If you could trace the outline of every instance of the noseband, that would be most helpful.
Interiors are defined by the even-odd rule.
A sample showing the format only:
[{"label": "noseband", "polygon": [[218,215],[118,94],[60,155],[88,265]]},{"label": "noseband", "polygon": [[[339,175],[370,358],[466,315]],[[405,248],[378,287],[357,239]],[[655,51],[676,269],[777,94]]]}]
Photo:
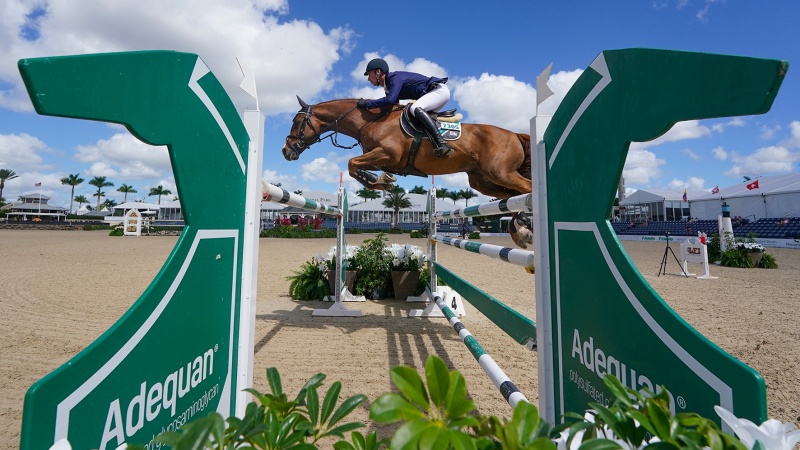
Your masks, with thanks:
[{"label": "noseband", "polygon": [[[313,106],[310,105],[301,109],[296,116],[303,114],[302,122],[298,135],[288,135],[286,139],[286,146],[299,155],[310,146],[331,137],[331,142],[334,146],[345,149],[351,149],[360,144],[359,140],[354,144],[350,146],[343,146],[338,143],[339,126],[339,122],[357,108],[354,107],[333,121],[331,124],[324,127],[318,132],[311,121],[313,114],[312,110]],[[310,128],[317,137],[313,142],[307,142],[305,135],[306,127]],[[295,144],[290,144],[289,139],[296,139]],[[330,134],[324,136],[322,135],[331,130]]]}]

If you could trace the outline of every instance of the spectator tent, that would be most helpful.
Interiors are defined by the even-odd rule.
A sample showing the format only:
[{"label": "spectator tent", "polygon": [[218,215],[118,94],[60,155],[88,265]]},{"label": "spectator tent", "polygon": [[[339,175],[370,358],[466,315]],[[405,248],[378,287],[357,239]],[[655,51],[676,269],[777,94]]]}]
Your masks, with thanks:
[{"label": "spectator tent", "polygon": [[[719,193],[713,194],[707,193],[701,197],[689,198],[691,216],[702,220],[709,219],[716,219],[721,212],[721,207],[724,200],[731,208],[731,216],[738,216],[754,221],[765,218],[800,217],[800,172],[791,174],[765,177],[758,178],[720,189]],[[757,187],[753,184],[757,182]]]},{"label": "spectator tent", "polygon": [[[666,189],[654,189],[652,190],[638,190],[619,203],[620,220],[633,222],[648,221],[678,221],[689,217],[689,204],[682,201],[683,191],[680,192]],[[686,195],[690,202],[694,197],[707,194],[701,191],[689,190]]]}]

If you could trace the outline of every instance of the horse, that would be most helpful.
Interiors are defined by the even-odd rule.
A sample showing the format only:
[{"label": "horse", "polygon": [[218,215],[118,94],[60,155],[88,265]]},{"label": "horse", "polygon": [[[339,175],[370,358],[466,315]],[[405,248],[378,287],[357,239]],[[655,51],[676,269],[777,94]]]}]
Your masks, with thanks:
[{"label": "horse", "polygon": [[[448,142],[453,151],[445,157],[437,158],[433,152],[433,147],[427,138],[421,141],[401,131],[400,120],[404,107],[400,105],[374,110],[357,108],[358,99],[337,99],[310,105],[297,96],[301,108],[293,119],[291,130],[282,149],[283,156],[289,161],[297,160],[302,152],[314,144],[329,138],[334,146],[347,149],[360,145],[364,153],[348,161],[348,173],[369,189],[388,190],[396,180],[395,174],[421,176],[466,173],[471,187],[484,195],[504,199],[532,192],[530,136],[485,124],[462,124],[460,138]],[[511,222],[510,229],[511,237],[518,246],[525,248],[532,242],[532,235],[521,215],[517,212]],[[348,147],[339,144],[337,138],[340,133],[355,139],[356,143]],[[384,171],[380,176],[368,170]]]}]

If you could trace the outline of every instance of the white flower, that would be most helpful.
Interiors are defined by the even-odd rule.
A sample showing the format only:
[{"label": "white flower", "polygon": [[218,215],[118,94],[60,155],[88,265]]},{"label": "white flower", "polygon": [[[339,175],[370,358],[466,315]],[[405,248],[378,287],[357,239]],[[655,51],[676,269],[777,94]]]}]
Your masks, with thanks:
[{"label": "white flower", "polygon": [[408,244],[403,245],[397,244],[393,244],[386,249],[392,255],[392,264],[393,268],[401,270],[417,270],[425,263],[425,255],[419,246]]},{"label": "white flower", "polygon": [[719,406],[715,406],[714,409],[723,421],[729,426],[744,445],[751,449],[755,447],[756,441],[760,441],[765,449],[774,450],[792,450],[800,441],[800,430],[794,430],[794,424],[788,423],[783,423],[778,420],[770,419],[758,426],[754,423],[746,419],[742,419],[738,418],[730,412]]}]

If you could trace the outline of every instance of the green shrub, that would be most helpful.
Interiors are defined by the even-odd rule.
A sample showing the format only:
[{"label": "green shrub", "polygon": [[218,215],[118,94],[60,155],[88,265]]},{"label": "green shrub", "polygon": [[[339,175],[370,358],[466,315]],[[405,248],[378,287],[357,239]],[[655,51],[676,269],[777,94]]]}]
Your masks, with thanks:
[{"label": "green shrub", "polygon": [[[339,381],[333,383],[327,391],[321,403],[319,390],[326,376],[320,372],[308,380],[293,401],[282,390],[282,384],[277,368],[267,368],[267,377],[271,393],[263,394],[254,389],[245,389],[258,399],[248,404],[243,418],[230,417],[226,422],[216,411],[205,417],[186,423],[178,431],[161,433],[155,438],[155,443],[165,444],[176,450],[187,449],[212,449],[216,450],[240,448],[245,449],[317,449],[316,443],[325,437],[337,437],[341,440],[334,445],[336,449],[357,448],[367,450],[377,450],[381,444],[374,431],[365,436],[353,431],[366,426],[360,422],[341,422],[344,418],[368,399],[361,393],[344,400],[337,408],[341,386]],[[343,438],[346,432],[351,432],[354,446]],[[140,445],[128,445],[129,449],[144,450]]]},{"label": "green shrub", "polygon": [[[573,413],[565,414],[566,422],[554,428],[540,417],[536,406],[526,402],[517,403],[510,420],[481,415],[469,395],[464,376],[456,370],[450,371],[444,361],[432,355],[426,359],[423,377],[414,368],[400,365],[389,370],[396,391],[380,395],[369,407],[369,418],[377,423],[399,424],[390,439],[379,439],[375,430],[364,436],[357,430],[366,426],[359,422],[342,422],[344,418],[367,400],[366,396],[357,394],[345,400],[337,407],[342,384],[337,381],[328,389],[321,403],[319,389],[327,375],[319,373],[309,379],[293,400],[283,393],[280,376],[276,368],[266,369],[271,394],[263,394],[253,389],[246,389],[258,400],[247,405],[243,419],[232,417],[226,421],[217,413],[186,423],[176,432],[162,432],[154,441],[168,445],[174,449],[316,449],[319,441],[327,436],[340,438],[332,445],[335,450],[379,450],[388,444],[390,448],[545,450],[572,448],[573,441],[583,450],[632,448],[746,450],[745,446],[734,436],[721,431],[715,422],[693,413],[671,414],[670,395],[664,387],[659,394],[645,393],[625,387],[614,376],[606,375],[603,380],[614,401],[608,406],[590,402],[589,417]],[[130,450],[143,450],[143,446],[129,445]],[[346,441],[344,435],[349,432],[351,441]],[[753,448],[763,449],[763,442]]]},{"label": "green shrub", "polygon": [[110,225],[106,224],[94,225],[96,224],[88,224],[83,227],[84,231],[108,230],[110,230],[113,228]]},{"label": "green shrub", "polygon": [[392,257],[386,246],[387,239],[384,233],[380,232],[375,238],[364,240],[361,245],[353,260],[358,268],[358,272],[354,288],[354,295],[361,295],[371,297],[372,289],[386,289],[387,295],[390,294],[391,284],[391,265]]},{"label": "green shrub", "polygon": [[420,231],[416,230],[412,230],[410,233],[410,238],[419,238],[423,237],[422,233]]},{"label": "green shrub", "polygon": [[763,246],[755,242],[755,233],[750,233],[744,238],[728,239],[728,250],[720,253],[720,264],[728,267],[747,268],[751,268],[755,267],[750,257],[751,253],[761,253],[761,259],[758,263],[757,267],[762,268],[777,268],[778,266],[776,261],[772,255],[768,254]]},{"label": "green shrub", "polygon": [[110,231],[109,236],[123,236],[124,234],[124,230],[121,228],[115,228]]},{"label": "green shrub", "polygon": [[284,238],[336,238],[336,230],[328,229],[321,229],[317,230],[310,227],[303,228],[291,226],[276,226],[275,228],[262,230],[259,235],[261,237]]},{"label": "green shrub", "polygon": [[296,300],[321,300],[325,296],[330,294],[330,290],[327,278],[323,270],[324,264],[320,264],[314,257],[312,260],[304,263],[299,271],[294,272],[294,275],[285,278],[290,281],[289,293],[292,298]]},{"label": "green shrub", "polygon": [[480,238],[480,233],[476,231],[473,231],[469,234],[468,239],[473,240],[479,240]]}]

